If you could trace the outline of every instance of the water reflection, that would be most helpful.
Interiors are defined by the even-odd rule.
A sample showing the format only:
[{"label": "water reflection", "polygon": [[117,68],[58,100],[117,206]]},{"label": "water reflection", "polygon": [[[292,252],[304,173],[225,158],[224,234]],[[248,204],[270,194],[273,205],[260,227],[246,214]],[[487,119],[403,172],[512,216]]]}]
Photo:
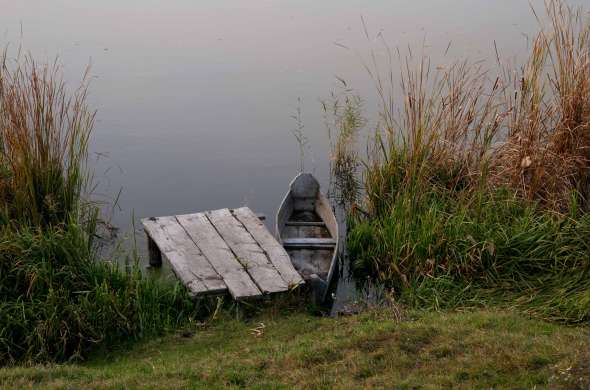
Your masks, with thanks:
[{"label": "water reflection", "polygon": [[[88,62],[92,64],[91,104],[99,111],[92,149],[103,157],[93,159],[99,194],[108,201],[123,189],[112,222],[127,231],[133,218],[186,213],[202,210],[245,205],[270,217],[267,221],[270,227],[281,197],[298,167],[298,147],[290,132],[298,96],[302,99],[302,117],[310,144],[306,164],[323,183],[328,183],[328,146],[319,99],[327,96],[336,83],[335,75],[343,78],[365,99],[366,117],[374,117],[376,101],[373,88],[361,63],[379,32],[392,47],[420,47],[425,39],[436,66],[460,57],[483,58],[491,56],[493,39],[506,56],[518,53],[527,45],[521,34],[530,34],[537,26],[530,14],[528,0],[477,0],[369,1],[353,0],[299,1],[177,0],[169,1],[143,0],[84,2],[73,0],[3,1],[0,17],[0,42],[21,45],[40,59],[60,57],[67,81],[77,82]],[[371,31],[369,40],[364,36],[361,15]],[[450,40],[453,44],[448,58],[442,55]],[[535,0],[533,5],[540,6],[543,0]]]}]

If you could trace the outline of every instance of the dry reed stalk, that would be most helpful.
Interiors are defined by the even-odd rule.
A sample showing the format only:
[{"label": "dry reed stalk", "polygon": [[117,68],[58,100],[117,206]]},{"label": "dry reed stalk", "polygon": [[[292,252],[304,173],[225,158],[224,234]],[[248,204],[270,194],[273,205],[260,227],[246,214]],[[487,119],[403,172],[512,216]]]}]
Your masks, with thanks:
[{"label": "dry reed stalk", "polygon": [[1,176],[0,187],[1,200],[5,219],[34,224],[40,226],[51,223],[64,221],[68,216],[78,216],[80,200],[88,178],[85,168],[89,138],[94,122],[94,113],[89,111],[86,105],[87,89],[87,72],[80,87],[71,94],[67,91],[65,83],[60,77],[60,68],[57,62],[39,67],[31,56],[9,60],[5,51],[0,62],[0,164],[5,174]]},{"label": "dry reed stalk", "polygon": [[573,191],[581,196],[586,208],[590,207],[588,185],[590,162],[590,39],[590,24],[582,18],[581,9],[568,7],[562,0],[551,0],[546,3],[546,11],[550,21],[550,29],[539,33],[534,42],[529,60],[517,78],[505,80],[506,85],[512,85],[513,92],[506,93],[505,110],[508,114],[507,135],[502,147],[495,153],[493,184],[509,185],[525,198],[539,201],[550,209],[557,211],[568,211]]},{"label": "dry reed stalk", "polygon": [[547,208],[559,212],[568,211],[574,192],[586,209],[590,209],[590,23],[582,17],[581,9],[568,7],[563,0],[547,0],[546,11],[550,21],[548,30],[540,32],[535,39],[527,62],[519,71],[503,68],[500,76],[492,77],[481,63],[457,62],[446,68],[433,71],[428,57],[423,55],[416,60],[411,50],[404,59],[399,53],[402,103],[402,110],[396,111],[392,54],[388,47],[390,71],[383,76],[373,51],[371,64],[365,66],[374,83],[381,103],[380,128],[376,137],[377,141],[369,156],[365,177],[369,210],[377,210],[399,189],[425,184],[463,190],[494,189],[508,186],[521,198],[539,202]]}]

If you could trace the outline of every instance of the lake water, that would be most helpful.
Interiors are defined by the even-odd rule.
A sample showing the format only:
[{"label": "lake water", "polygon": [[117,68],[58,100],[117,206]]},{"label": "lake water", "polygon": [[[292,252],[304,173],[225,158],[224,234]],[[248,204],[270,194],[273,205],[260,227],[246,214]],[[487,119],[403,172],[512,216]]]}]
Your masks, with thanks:
[{"label": "lake water", "polygon": [[[520,54],[526,47],[526,36],[538,29],[527,0],[370,0],[275,1],[213,0],[107,0],[97,1],[61,0],[1,0],[0,45],[21,46],[41,60],[59,57],[64,66],[65,77],[73,86],[80,78],[86,66],[91,63],[90,105],[98,111],[92,147],[92,161],[98,186],[97,194],[104,200],[112,200],[121,192],[112,222],[127,232],[134,218],[186,213],[202,210],[245,205],[269,216],[269,225],[292,177],[298,172],[299,148],[290,131],[297,125],[292,118],[300,97],[303,122],[310,146],[305,160],[306,168],[328,183],[328,143],[320,101],[339,86],[336,76],[342,78],[364,98],[367,116],[376,113],[374,89],[362,63],[371,47],[380,48],[376,35],[380,32],[390,46],[421,48],[424,41],[435,66],[443,66],[455,58],[483,59],[493,57],[493,40],[506,58]],[[364,18],[371,38],[366,39],[360,17]],[[449,43],[453,42],[447,56],[442,56]],[[539,9],[543,1],[533,1]],[[588,7],[590,1],[579,1]]]}]

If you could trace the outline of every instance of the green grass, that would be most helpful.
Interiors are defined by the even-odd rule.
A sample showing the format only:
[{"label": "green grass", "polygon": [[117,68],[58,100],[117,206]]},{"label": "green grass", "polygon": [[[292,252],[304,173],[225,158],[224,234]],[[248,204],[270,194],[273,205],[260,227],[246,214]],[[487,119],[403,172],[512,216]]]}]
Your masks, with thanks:
[{"label": "green grass", "polygon": [[574,216],[563,216],[547,213],[506,193],[465,195],[460,199],[455,192],[424,190],[422,194],[400,191],[389,201],[389,208],[374,217],[353,220],[348,239],[348,245],[355,273],[376,277],[402,296],[405,302],[418,307],[445,308],[493,302],[514,307],[546,319],[570,322],[587,321],[590,317],[590,267],[589,260],[590,215]]},{"label": "green grass", "polygon": [[[0,369],[0,383],[7,388],[31,387],[48,389],[67,388],[325,388],[434,388],[455,386],[459,388],[584,388],[589,385],[590,368],[587,364],[590,336],[588,328],[570,327],[530,319],[510,312],[482,311],[458,313],[412,313],[408,319],[399,322],[391,318],[386,310],[346,318],[334,319],[314,317],[302,312],[260,315],[248,321],[239,321],[226,318],[188,334],[184,332],[141,343],[129,350],[98,357],[83,364],[49,365]],[[252,330],[262,323],[264,327],[261,336],[255,336]]]},{"label": "green grass", "polygon": [[[487,69],[483,62],[459,61],[434,70],[429,58],[410,49],[405,59],[398,52],[400,77],[395,76],[394,54],[385,46],[390,61],[385,67],[378,63],[374,52],[367,69],[374,81],[380,103],[376,130],[368,145],[368,154],[359,168],[354,150],[354,139],[346,132],[361,114],[358,110],[348,110],[353,119],[337,115],[339,138],[345,145],[333,147],[335,174],[348,183],[352,174],[364,192],[352,205],[349,214],[348,247],[355,274],[372,278],[385,285],[406,304],[422,308],[476,307],[492,303],[510,307],[546,319],[574,323],[590,320],[590,160],[590,24],[582,9],[570,7],[564,0],[548,0],[545,5],[547,18],[533,42],[526,62],[519,68],[505,68],[498,57],[499,69]],[[401,91],[393,84],[400,79]]]},{"label": "green grass", "polygon": [[22,361],[43,362],[82,358],[95,349],[108,347],[121,342],[158,334],[189,321],[198,314],[199,305],[192,302],[184,288],[147,279],[136,266],[123,271],[115,264],[95,259],[94,250],[85,233],[74,223],[59,228],[43,229],[0,230],[0,338],[0,365]]},{"label": "green grass", "polygon": [[86,77],[78,89],[72,90],[66,87],[59,65],[38,65],[31,56],[12,58],[0,52],[0,365],[30,362],[64,361],[81,359],[93,351],[143,337],[157,335],[191,321],[203,307],[189,299],[187,291],[178,285],[160,283],[143,275],[133,254],[124,254],[131,266],[124,269],[102,258],[96,241],[100,210],[91,197],[92,175],[87,166],[88,146],[94,122],[94,113],[86,104],[87,88]]}]

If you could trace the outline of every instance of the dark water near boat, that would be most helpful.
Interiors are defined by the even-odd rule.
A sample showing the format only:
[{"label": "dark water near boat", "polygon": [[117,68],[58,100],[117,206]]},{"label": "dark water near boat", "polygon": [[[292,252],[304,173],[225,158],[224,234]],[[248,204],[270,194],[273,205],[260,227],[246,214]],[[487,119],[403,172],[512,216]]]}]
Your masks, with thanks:
[{"label": "dark water near boat", "polygon": [[[375,117],[376,95],[362,63],[371,47],[376,47],[379,59],[385,57],[376,38],[379,32],[390,46],[421,48],[426,41],[425,51],[433,57],[433,66],[444,66],[456,58],[484,59],[493,57],[493,40],[506,58],[520,54],[527,45],[526,35],[536,31],[537,23],[530,13],[529,0],[427,0],[410,2],[401,0],[250,1],[226,0],[142,0],[81,2],[77,0],[1,0],[0,45],[10,44],[15,49],[20,45],[41,60],[59,57],[67,80],[74,86],[89,63],[92,76],[90,102],[98,111],[91,158],[97,184],[96,195],[106,202],[118,201],[112,213],[112,223],[121,229],[122,235],[129,234],[134,222],[143,217],[176,214],[244,205],[269,216],[267,223],[272,226],[275,212],[291,179],[298,171],[299,150],[291,131],[296,125],[292,118],[301,97],[302,119],[310,147],[306,152],[306,168],[328,185],[329,146],[320,101],[340,85],[335,76],[345,79],[365,100],[367,117]],[[138,232],[138,248],[143,251],[145,245],[143,233]],[[366,39],[360,17],[364,18],[371,38]],[[532,3],[540,9],[542,1],[536,0]],[[442,55],[452,41],[448,56]],[[588,0],[574,2],[590,5]]]}]

